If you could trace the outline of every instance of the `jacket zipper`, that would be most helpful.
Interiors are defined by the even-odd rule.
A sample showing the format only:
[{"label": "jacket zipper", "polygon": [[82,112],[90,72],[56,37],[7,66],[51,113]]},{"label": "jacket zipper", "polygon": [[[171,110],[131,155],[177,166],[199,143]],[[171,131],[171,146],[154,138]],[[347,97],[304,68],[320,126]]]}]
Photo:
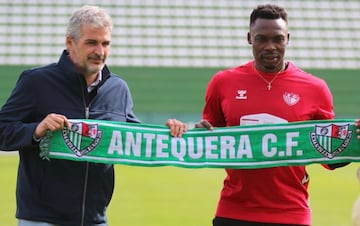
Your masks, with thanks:
[{"label": "jacket zipper", "polygon": [[[85,224],[85,216],[86,200],[87,192],[88,180],[89,166],[89,162],[86,162],[85,174],[83,191],[82,204],[81,222],[80,226],[84,226]],[[88,119],[89,117],[89,109],[91,104],[87,105],[87,102],[85,97],[83,84],[81,80],[80,79],[82,93],[84,108],[85,106],[85,119]]]},{"label": "jacket zipper", "polygon": [[[84,183],[83,194],[82,209],[81,218],[81,222],[80,226],[85,226],[85,216],[86,200],[88,183],[89,171],[89,162],[86,162],[85,174]],[[90,110],[91,104],[93,101],[93,97],[87,104],[87,100],[85,96],[86,89],[84,89],[84,85],[80,78],[80,82],[81,86],[83,103],[85,110],[85,119],[89,119],[90,115]]]},{"label": "jacket zipper", "polygon": [[87,162],[86,161],[85,177],[83,193],[82,211],[81,224],[81,226],[84,226],[85,222],[85,214],[86,200],[85,202],[86,198],[87,188],[88,179],[89,163]]}]

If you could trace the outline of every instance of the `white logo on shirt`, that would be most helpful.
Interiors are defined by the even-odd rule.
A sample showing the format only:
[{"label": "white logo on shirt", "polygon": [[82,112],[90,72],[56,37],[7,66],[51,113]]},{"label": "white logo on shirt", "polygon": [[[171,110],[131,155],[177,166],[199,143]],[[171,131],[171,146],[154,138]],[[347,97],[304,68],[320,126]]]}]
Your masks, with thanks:
[{"label": "white logo on shirt", "polygon": [[237,96],[234,97],[237,99],[247,99],[246,93],[247,95],[247,90],[238,90],[237,92]]},{"label": "white logo on shirt", "polygon": [[287,123],[288,121],[284,119],[277,116],[266,113],[259,113],[255,114],[245,115],[240,118],[240,125],[251,125],[266,124],[283,123]]},{"label": "white logo on shirt", "polygon": [[290,106],[292,106],[296,104],[300,99],[299,95],[297,94],[285,92],[283,95],[283,100],[286,101],[284,102]]}]

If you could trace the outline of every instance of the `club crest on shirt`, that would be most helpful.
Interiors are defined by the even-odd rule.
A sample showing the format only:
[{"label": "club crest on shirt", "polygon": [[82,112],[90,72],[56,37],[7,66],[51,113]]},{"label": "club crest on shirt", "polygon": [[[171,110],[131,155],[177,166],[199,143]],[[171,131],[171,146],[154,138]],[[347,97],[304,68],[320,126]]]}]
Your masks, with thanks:
[{"label": "club crest on shirt", "polygon": [[102,131],[98,129],[98,124],[94,123],[72,122],[70,128],[63,128],[62,135],[66,145],[76,156],[81,157],[94,150],[99,143],[102,137]]},{"label": "club crest on shirt", "polygon": [[285,92],[283,95],[283,99],[287,105],[292,106],[296,104],[300,99],[299,95],[298,94]]},{"label": "club crest on shirt", "polygon": [[352,132],[349,128],[349,124],[343,125],[329,124],[331,125],[323,126],[315,125],[314,131],[310,133],[310,140],[313,146],[320,154],[329,159],[333,158],[346,149],[350,142],[352,137]]},{"label": "club crest on shirt", "polygon": [[247,99],[247,90],[238,90],[237,92],[237,96],[236,94],[235,99],[243,99],[243,100]]}]

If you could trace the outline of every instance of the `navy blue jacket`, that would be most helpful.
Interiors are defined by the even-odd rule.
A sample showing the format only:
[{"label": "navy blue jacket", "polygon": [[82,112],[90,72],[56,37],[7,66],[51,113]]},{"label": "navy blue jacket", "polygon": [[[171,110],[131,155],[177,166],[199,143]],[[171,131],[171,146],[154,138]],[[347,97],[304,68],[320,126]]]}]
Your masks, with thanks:
[{"label": "navy blue jacket", "polygon": [[112,165],[52,159],[50,161],[42,160],[39,156],[39,148],[37,143],[33,141],[32,136],[38,123],[50,113],[62,114],[71,119],[81,119],[85,118],[126,122],[139,122],[132,110],[133,104],[129,89],[125,81],[110,72],[106,66],[102,71],[102,80],[96,89],[88,94],[85,79],[80,74],[76,73],[74,65],[69,59],[67,51],[64,51],[58,62],[45,66],[24,71],[20,76],[9,98],[0,111],[0,150],[7,151],[18,150],[20,156],[16,190],[17,204],[16,218],[48,222],[63,226],[88,226],[106,222],[105,213],[113,192],[114,182],[114,170]]}]

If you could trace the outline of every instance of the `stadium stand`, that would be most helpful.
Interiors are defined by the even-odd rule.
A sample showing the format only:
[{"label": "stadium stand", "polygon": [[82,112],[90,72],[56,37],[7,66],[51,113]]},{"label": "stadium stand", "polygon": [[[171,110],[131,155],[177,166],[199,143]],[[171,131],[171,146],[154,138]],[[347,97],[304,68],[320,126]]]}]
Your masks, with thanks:
[{"label": "stadium stand", "polygon": [[[118,1],[107,0],[101,1],[86,1],[89,4],[96,4],[106,8],[113,18],[115,27],[113,32],[111,57],[108,62],[113,65],[121,66],[194,67],[226,67],[236,65],[251,58],[251,49],[247,46],[246,35],[248,28],[248,17],[253,7],[265,1],[229,0],[146,0]],[[359,68],[360,56],[359,52],[360,34],[360,1],[356,0],[333,1],[312,0],[270,1],[285,7],[289,14],[289,21],[291,37],[287,56],[300,66],[307,68]],[[66,25],[68,18],[73,10],[84,4],[84,1],[74,0],[53,1],[31,0],[27,1],[19,0],[1,0],[0,5],[0,64],[21,64],[38,65],[57,60],[58,56],[64,47]]]}]

